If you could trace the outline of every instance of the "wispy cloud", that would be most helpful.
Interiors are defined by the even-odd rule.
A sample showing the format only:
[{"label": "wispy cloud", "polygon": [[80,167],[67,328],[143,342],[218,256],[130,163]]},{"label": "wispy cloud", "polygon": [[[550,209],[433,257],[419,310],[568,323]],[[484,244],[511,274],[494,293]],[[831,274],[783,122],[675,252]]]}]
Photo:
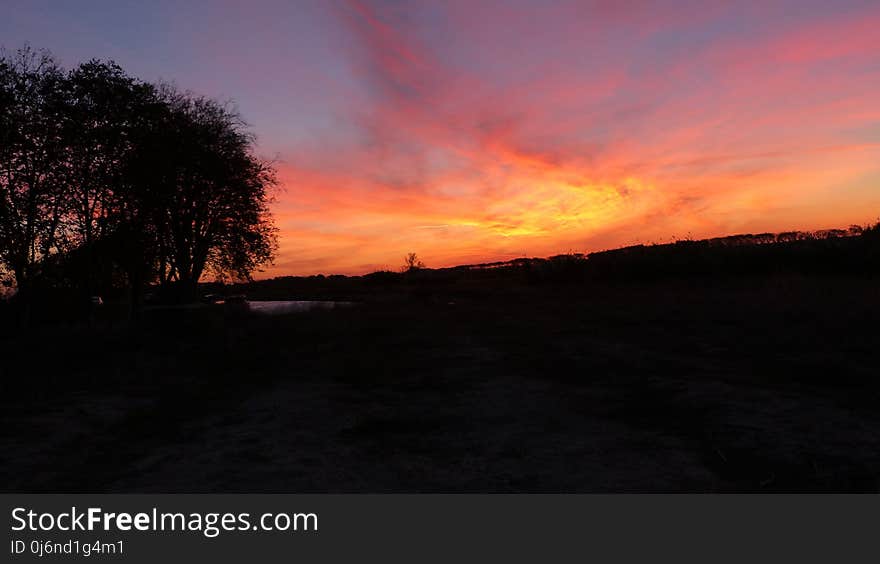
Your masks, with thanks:
[{"label": "wispy cloud", "polygon": [[660,240],[676,234],[711,235],[748,228],[816,227],[868,220],[880,210],[880,185],[865,188],[880,177],[880,145],[865,137],[866,126],[880,121],[876,93],[880,87],[880,11],[866,4],[837,10],[798,2],[797,17],[785,18],[784,4],[735,11],[728,3],[701,2],[677,11],[655,2],[493,3],[450,2],[421,4],[354,0],[334,7],[350,71],[365,88],[339,109],[339,118],[352,128],[346,135],[289,149],[282,177],[290,187],[279,208],[284,238],[281,261],[274,272],[355,271],[367,264],[395,264],[405,251],[415,250],[432,265],[625,244],[637,240]]}]

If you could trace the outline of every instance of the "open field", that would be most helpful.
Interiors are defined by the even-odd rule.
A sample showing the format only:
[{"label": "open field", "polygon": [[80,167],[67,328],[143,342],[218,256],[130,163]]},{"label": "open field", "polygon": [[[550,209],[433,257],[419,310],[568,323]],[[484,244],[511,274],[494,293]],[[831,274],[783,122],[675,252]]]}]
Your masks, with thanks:
[{"label": "open field", "polygon": [[880,347],[880,286],[874,276],[805,276],[792,274],[749,276],[721,280],[661,281],[639,284],[484,285],[478,290],[378,293],[349,308],[271,316],[228,311],[221,307],[148,311],[138,323],[99,324],[93,328],[59,325],[6,336],[0,343],[2,382],[1,482],[4,491],[241,492],[367,492],[878,491],[880,484],[880,391],[877,364]]}]

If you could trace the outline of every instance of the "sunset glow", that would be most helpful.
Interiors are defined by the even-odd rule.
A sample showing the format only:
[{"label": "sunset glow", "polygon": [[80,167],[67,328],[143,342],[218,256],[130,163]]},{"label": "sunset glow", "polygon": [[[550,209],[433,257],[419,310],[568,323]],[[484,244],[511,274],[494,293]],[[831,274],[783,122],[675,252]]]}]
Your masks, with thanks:
[{"label": "sunset glow", "polygon": [[37,2],[22,2],[0,26],[0,38],[8,49],[24,41],[49,48],[68,64],[94,56],[113,58],[146,80],[165,79],[209,96],[233,98],[258,137],[262,154],[276,158],[281,185],[273,210],[282,235],[276,264],[258,276],[358,273],[401,267],[405,253],[414,251],[431,267],[596,250],[635,243],[735,233],[840,227],[880,218],[880,10],[878,2],[657,2],[639,1],[545,2],[262,2],[247,9],[232,2],[203,13],[195,6],[161,3],[140,20],[116,12],[113,3],[48,18]]}]

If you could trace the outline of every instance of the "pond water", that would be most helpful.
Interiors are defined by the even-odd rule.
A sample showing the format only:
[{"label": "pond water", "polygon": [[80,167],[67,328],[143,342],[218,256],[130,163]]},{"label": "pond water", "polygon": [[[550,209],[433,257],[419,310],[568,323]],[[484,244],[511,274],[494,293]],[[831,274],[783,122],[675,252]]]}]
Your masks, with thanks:
[{"label": "pond water", "polygon": [[260,313],[273,315],[307,311],[331,309],[350,306],[353,302],[331,301],[307,301],[287,300],[265,301],[249,301],[247,303],[250,311]]}]

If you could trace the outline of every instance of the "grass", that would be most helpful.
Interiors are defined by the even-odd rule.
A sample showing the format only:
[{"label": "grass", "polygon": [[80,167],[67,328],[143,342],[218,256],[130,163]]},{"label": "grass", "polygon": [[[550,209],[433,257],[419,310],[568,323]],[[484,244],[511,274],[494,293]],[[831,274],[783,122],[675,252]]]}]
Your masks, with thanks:
[{"label": "grass", "polygon": [[218,308],[151,312],[139,324],[38,329],[2,340],[3,452],[8,454],[0,472],[6,491],[286,491],[297,492],[484,491],[877,491],[880,472],[880,388],[875,373],[880,340],[880,287],[872,277],[842,276],[757,275],[704,281],[666,280],[621,285],[603,281],[557,287],[502,284],[463,288],[460,284],[424,292],[379,292],[354,307],[277,316],[235,315]]}]

